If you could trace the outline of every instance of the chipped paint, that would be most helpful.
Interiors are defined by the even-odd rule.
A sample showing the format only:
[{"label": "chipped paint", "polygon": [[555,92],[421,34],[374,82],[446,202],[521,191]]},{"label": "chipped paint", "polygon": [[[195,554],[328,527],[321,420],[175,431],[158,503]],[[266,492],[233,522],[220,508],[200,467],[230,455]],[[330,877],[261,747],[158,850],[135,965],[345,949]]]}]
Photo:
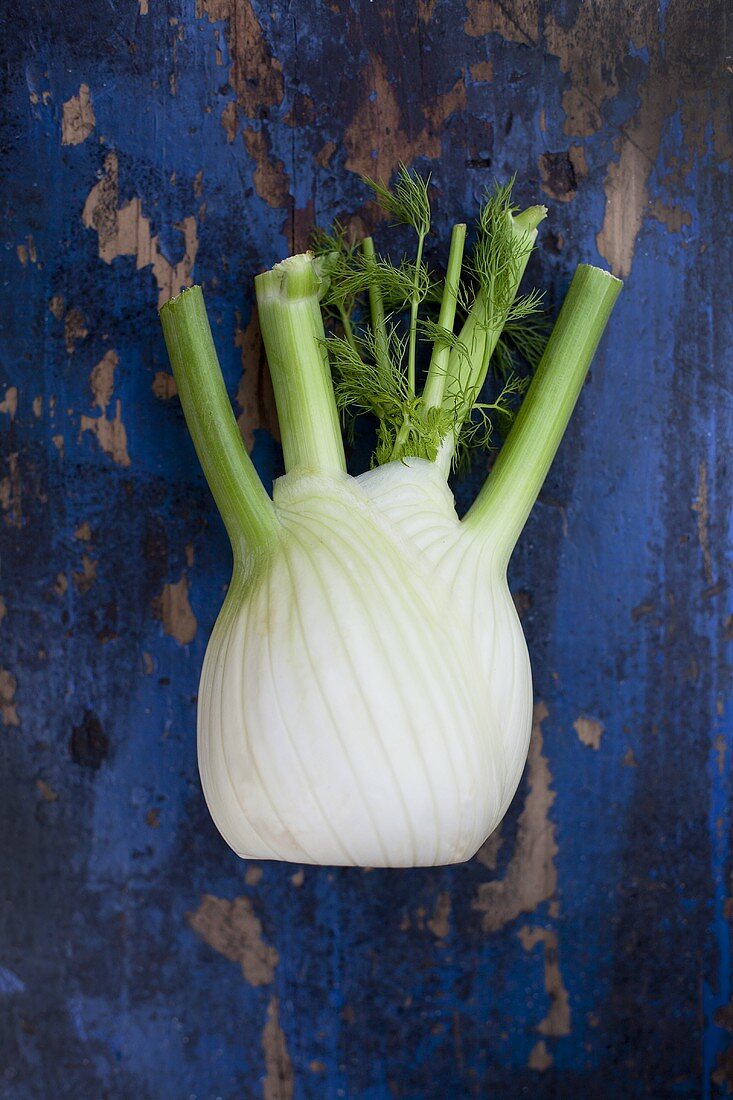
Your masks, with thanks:
[{"label": "chipped paint", "polygon": [[19,458],[17,451],[7,455],[6,465],[8,473],[0,479],[0,509],[3,513],[3,518],[6,525],[18,528],[22,528],[24,520],[22,508],[22,491]]},{"label": "chipped paint", "polygon": [[151,386],[153,394],[158,398],[162,400],[168,400],[172,397],[177,395],[177,386],[174,378],[172,374],[166,371],[157,371],[154,376]]},{"label": "chipped paint", "polygon": [[235,334],[235,345],[241,349],[242,374],[237,391],[236,402],[241,411],[237,417],[237,423],[247,450],[251,453],[255,442],[255,432],[259,429],[265,430],[276,439],[280,439],[274,393],[260,334],[257,309],[254,305],[248,326],[244,330],[238,325]]},{"label": "chipped paint", "polygon": [[427,24],[431,21],[437,0],[417,0],[417,10],[419,19],[422,23]]},{"label": "chipped paint", "polygon": [[[625,126],[616,143],[617,160],[609,165],[605,186],[606,214],[597,241],[599,251],[609,262],[614,273],[625,276],[630,273],[635,244],[644,217],[651,212],[648,182],[659,152],[663,126],[682,99],[682,115],[687,143],[700,156],[704,151],[706,101],[724,94],[725,76],[713,65],[703,71],[688,59],[685,38],[694,37],[696,26],[692,9],[678,0],[664,16],[668,37],[672,28],[676,33],[674,48],[663,50],[657,28],[658,12],[655,5],[641,5],[631,26],[635,44],[646,46],[650,54],[647,77],[640,90],[638,110]],[[619,90],[616,81],[609,81],[607,73],[615,71],[625,55],[624,41],[616,39],[599,70],[604,95],[615,96]],[[721,141],[717,130],[713,131],[713,146],[721,160],[730,156],[733,115],[720,98],[719,109],[726,114],[727,137]],[[589,28],[582,41],[593,50],[592,41],[601,44],[604,39]],[[588,62],[586,57],[581,64],[580,80],[575,72],[576,88],[582,88]],[[585,132],[576,128],[568,115],[570,132]]]},{"label": "chipped paint", "polygon": [[8,415],[12,421],[17,414],[18,402],[18,389],[14,386],[8,386],[5,392],[5,396],[0,404],[0,413]]},{"label": "chipped paint", "polygon": [[499,826],[487,839],[479,849],[475,857],[477,861],[490,870],[495,870],[497,866],[498,857],[501,846],[504,842],[501,833],[501,826]]},{"label": "chipped paint", "polygon": [[450,115],[463,109],[466,103],[465,81],[461,77],[450,91],[436,96],[424,108],[424,123],[419,131],[412,133],[404,126],[398,95],[382,59],[375,55],[370,58],[364,92],[356,111],[344,134],[344,143],[347,154],[346,167],[353,172],[387,181],[401,161],[410,165],[416,158],[436,158],[440,156],[444,126]]},{"label": "chipped paint", "polygon": [[445,891],[441,891],[436,900],[433,916],[426,923],[427,928],[438,938],[443,939],[449,935],[450,931],[451,897],[449,892]]},{"label": "chipped paint", "polygon": [[472,81],[479,83],[492,83],[494,76],[494,70],[492,61],[488,58],[472,65],[469,70]]},{"label": "chipped paint", "polygon": [[14,701],[17,685],[16,677],[6,669],[0,668],[0,717],[5,726],[20,726],[16,705]]},{"label": "chipped paint", "polygon": [[[598,12],[589,5],[581,5],[577,10],[575,19],[569,24],[550,10],[544,23],[544,32],[549,52],[558,58],[561,71],[569,76],[569,82],[562,96],[562,106],[565,116],[564,128],[566,135],[587,136],[596,133],[602,125],[604,107],[607,101],[616,97],[619,91],[620,65],[626,54],[627,41],[612,20],[598,19]],[[639,23],[650,10],[650,4],[640,5],[629,22],[627,34],[638,41]],[[609,0],[617,7],[622,0]]]},{"label": "chipped paint", "polygon": [[261,866],[257,864],[248,865],[245,875],[245,884],[253,887],[259,884],[263,876],[263,870]]},{"label": "chipped paint", "polygon": [[604,731],[604,725],[601,721],[587,716],[581,715],[573,722],[573,728],[577,734],[578,738],[582,744],[597,751],[599,749],[602,735]]},{"label": "chipped paint", "polygon": [[262,1090],[263,1100],[292,1100],[294,1093],[294,1074],[291,1060],[287,1050],[286,1039],[279,1021],[279,999],[273,996],[268,1005],[266,1022],[262,1034],[262,1048],[266,1069]]},{"label": "chipped paint", "polygon": [[571,1014],[568,993],[563,980],[559,964],[558,939],[555,931],[545,928],[523,926],[518,934],[523,947],[528,953],[539,943],[543,944],[545,990],[551,1000],[547,1014],[535,1028],[542,1035],[555,1038],[569,1035],[571,1031]]},{"label": "chipped paint", "polygon": [[332,158],[338,147],[336,143],[332,141],[327,141],[318,152],[315,157],[316,162],[321,168],[325,169],[329,167]]},{"label": "chipped paint", "polygon": [[[200,19],[206,16],[209,22],[223,21],[230,60],[229,80],[236,97],[225,105],[221,119],[229,143],[235,142],[241,118],[248,122],[243,131],[243,140],[248,154],[255,162],[253,181],[258,194],[271,206],[278,207],[286,204],[289,194],[289,182],[282,160],[272,155],[268,131],[267,110],[283,103],[284,84],[281,64],[269,49],[260,21],[250,0],[196,0],[196,16]],[[259,126],[251,125],[256,118],[260,120]]]},{"label": "chipped paint", "polygon": [[261,24],[250,0],[196,0],[196,17],[200,19],[206,16],[210,22],[226,21],[227,44],[231,59],[230,82],[236,94],[238,108],[247,119],[256,118],[263,107],[276,105],[282,102],[284,91],[282,66],[278,59],[273,57],[268,47]]},{"label": "chipped paint", "polygon": [[467,6],[468,18],[464,26],[465,33],[473,37],[482,37],[489,34],[499,34],[506,42],[515,42],[525,45],[536,45],[539,34],[539,0],[518,0],[516,4],[488,3],[483,0],[469,0]]},{"label": "chipped paint", "polygon": [[75,351],[76,344],[85,339],[88,334],[83,315],[79,309],[71,309],[66,314],[64,321],[64,337],[67,353],[71,354]]},{"label": "chipped paint", "polygon": [[33,236],[29,234],[25,237],[25,242],[21,243],[16,246],[16,254],[19,261],[23,267],[27,267],[29,263],[33,265],[37,265],[38,259],[37,250]]},{"label": "chipped paint", "polygon": [[658,8],[652,4],[642,4],[630,15],[620,0],[612,0],[600,21],[594,5],[580,4],[570,22],[549,10],[543,21],[537,0],[519,0],[510,6],[471,1],[465,29],[470,36],[501,35],[505,40],[535,47],[543,35],[548,52],[558,58],[561,71],[569,78],[562,98],[565,134],[581,137],[593,135],[604,126],[604,113],[609,102],[619,97],[630,45],[649,52],[647,76],[641,85],[638,110],[618,133],[615,148],[617,159],[609,164],[605,183],[606,215],[597,239],[598,250],[609,262],[614,273],[624,277],[630,273],[636,239],[646,215],[658,216],[661,209],[651,210],[648,181],[658,153],[663,124],[682,99],[686,141],[702,156],[704,124],[710,101],[714,102],[720,119],[713,128],[713,144],[720,159],[731,155],[731,114],[723,90],[724,74],[713,65],[703,72],[676,46],[695,35],[692,10],[677,0],[664,17],[668,36],[672,28],[676,34],[675,49],[661,50]]},{"label": "chipped paint", "polygon": [[109,350],[93,368],[90,375],[90,388],[92,392],[93,403],[101,411],[94,418],[83,414],[80,419],[80,438],[87,430],[95,437],[102,451],[113,459],[115,463],[123,467],[130,466],[130,459],[127,448],[127,433],[122,418],[122,407],[121,400],[117,399],[115,403],[115,415],[110,419],[107,415],[107,408],[111,401],[114,389],[115,371],[119,363],[119,358],[115,350]]},{"label": "chipped paint", "polygon": [[270,207],[281,208],[287,203],[290,192],[290,184],[283,162],[271,154],[269,139],[265,130],[245,129],[243,136],[244,143],[250,157],[255,161],[253,180],[257,193]]},{"label": "chipped paint", "polygon": [[161,594],[156,601],[154,612],[162,621],[163,629],[166,634],[172,637],[181,645],[189,645],[195,638],[198,624],[189,601],[189,583],[187,574],[183,571],[178,582],[165,584]]},{"label": "chipped paint", "polygon": [[[79,5],[45,5],[42,26],[21,4],[8,22],[2,139],[6,182],[0,404],[17,388],[17,410],[0,414],[0,585],[8,611],[0,624],[0,665],[18,681],[11,701],[22,727],[0,724],[4,758],[1,804],[8,814],[1,989],[12,1017],[1,1044],[10,1091],[58,1096],[259,1097],[265,1088],[302,1097],[473,1096],[721,1097],[730,1076],[731,933],[733,921],[730,565],[730,333],[729,227],[719,213],[731,205],[731,67],[723,2],[651,4],[541,4],[536,0],[300,5],[227,0],[169,5],[144,1]],[[440,272],[451,220],[470,216],[485,186],[518,172],[518,201],[548,204],[531,270],[554,312],[580,260],[631,271],[543,499],[560,507],[567,535],[536,508],[511,565],[512,588],[531,651],[535,688],[552,713],[504,824],[473,861],[457,867],[392,872],[258,864],[229,855],[207,817],[195,768],[196,695],[202,656],[229,577],[229,547],[190,449],[154,307],[173,285],[201,281],[236,416],[267,488],[283,469],[252,306],[252,276],[337,216],[387,249],[395,239],[366,197],[357,171],[390,172],[399,157],[432,172],[435,223],[427,259]],[[261,924],[259,939],[281,955],[272,981],[256,988],[191,930],[183,915],[205,894],[227,900],[246,893]],[[183,646],[162,629],[163,585],[185,578],[198,628]],[[97,125],[82,143],[63,146],[63,107],[86,82]],[[118,400],[131,464],[118,464],[80,424],[80,417],[114,419]],[[576,741],[581,702],[608,725],[598,752]],[[554,945],[542,937],[527,955],[516,933],[552,930],[559,942],[559,974],[545,973]],[[559,1038],[548,985],[567,991],[573,1031]],[[96,398],[88,374],[110,348],[120,359]],[[462,510],[484,476],[483,462],[455,490]],[[348,461],[358,468],[365,439],[359,434]],[[84,595],[77,586],[94,564],[97,577]]]},{"label": "chipped paint", "polygon": [[553,1058],[547,1047],[545,1040],[538,1040],[533,1047],[528,1058],[528,1068],[535,1070],[542,1073],[553,1065]]},{"label": "chipped paint", "polygon": [[224,130],[229,144],[233,143],[237,134],[237,109],[235,100],[230,100],[224,109],[221,116],[221,124]]},{"label": "chipped paint", "polygon": [[698,540],[702,554],[705,579],[708,584],[712,584],[713,578],[709,528],[710,522],[710,513],[708,499],[708,487],[707,464],[703,459],[698,465],[698,480],[697,495],[691,509],[697,514],[697,530]]},{"label": "chipped paint", "polygon": [[624,279],[630,274],[636,239],[641,227],[648,200],[647,179],[650,168],[656,158],[656,147],[653,157],[633,140],[616,142],[620,153],[618,161],[610,165],[604,187],[606,198],[606,211],[602,228],[597,236],[598,251],[609,262],[612,273]]},{"label": "chipped paint", "polygon": [[72,580],[76,588],[80,595],[85,594],[92,587],[96,580],[98,562],[86,554],[82,554],[82,567],[80,571],[72,572]]},{"label": "chipped paint", "polygon": [[98,233],[99,257],[109,264],[121,256],[135,256],[138,270],[150,267],[158,287],[158,308],[182,289],[192,284],[192,272],[198,249],[197,223],[195,217],[189,215],[176,227],[183,236],[183,258],[173,264],[161,252],[158,236],[151,233],[150,221],[142,212],[142,200],[136,197],[119,207],[119,170],[117,153],[111,152],[105,158],[103,176],[90,191],[82,212],[82,221],[85,227]]},{"label": "chipped paint", "polygon": [[692,225],[692,216],[689,210],[685,210],[680,204],[666,204],[659,197],[649,203],[648,214],[664,225],[670,233],[679,233],[683,227]]},{"label": "chipped paint", "polygon": [[523,913],[532,913],[542,902],[554,896],[557,884],[555,827],[550,820],[549,813],[556,796],[551,787],[552,779],[547,759],[543,752],[542,725],[549,713],[545,703],[541,701],[535,705],[527,775],[528,791],[517,825],[517,834],[513,853],[503,878],[480,884],[472,907],[483,914],[481,927],[488,932],[495,932]]},{"label": "chipped paint", "polygon": [[109,350],[93,368],[90,377],[90,387],[94,401],[101,411],[105,412],[113,393],[115,371],[119,363],[119,358],[115,350]]},{"label": "chipped paint", "polygon": [[720,733],[714,740],[713,746],[716,757],[716,762],[719,776],[724,776],[726,764],[727,744],[725,737]]},{"label": "chipped paint", "polygon": [[205,894],[194,912],[187,914],[187,923],[200,938],[221,955],[240,966],[245,980],[254,987],[271,984],[279,959],[278,951],[262,939],[262,924],[256,915],[251,900],[246,897],[239,897],[229,900]]},{"label": "chipped paint", "polygon": [[83,82],[80,86],[78,94],[63,103],[62,110],[62,132],[61,141],[62,145],[77,145],[83,143],[94,131],[96,121],[89,86]]},{"label": "chipped paint", "polygon": [[59,796],[57,791],[52,786],[42,779],[38,779],[36,782],[36,787],[43,802],[52,803],[57,801]]},{"label": "chipped paint", "polygon": [[59,295],[53,295],[49,301],[49,310],[57,320],[61,320],[64,314],[65,306],[65,301],[63,296]]}]

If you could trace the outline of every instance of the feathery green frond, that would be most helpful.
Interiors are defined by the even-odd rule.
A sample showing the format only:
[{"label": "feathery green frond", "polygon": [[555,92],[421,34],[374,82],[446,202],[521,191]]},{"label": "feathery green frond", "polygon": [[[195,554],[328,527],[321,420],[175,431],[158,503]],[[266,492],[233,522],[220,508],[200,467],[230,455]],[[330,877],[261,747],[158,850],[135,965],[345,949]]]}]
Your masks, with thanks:
[{"label": "feathery green frond", "polygon": [[507,313],[505,324],[514,323],[521,321],[525,321],[539,312],[544,295],[544,292],[533,289],[530,293],[519,298],[515,298],[510,308]]},{"label": "feathery green frond", "polygon": [[396,182],[392,188],[367,176],[363,180],[372,190],[380,207],[392,215],[400,223],[412,226],[419,236],[426,236],[430,228],[431,214],[428,190],[430,176],[424,179],[401,163],[398,169]]},{"label": "feathery green frond", "polygon": [[495,347],[490,364],[492,371],[500,378],[505,379],[516,367],[516,356],[515,351],[503,332]]},{"label": "feathery green frond", "polygon": [[369,412],[378,419],[377,442],[373,464],[380,465],[388,461],[411,457],[434,459],[450,424],[450,415],[443,410],[431,410],[429,417],[422,417],[421,399],[410,393],[403,365],[408,338],[391,325],[387,327],[389,355],[387,366],[379,359],[374,334],[367,327],[361,334],[363,356],[343,337],[331,337],[325,341],[332,366],[336,404],[344,419]]},{"label": "feathery green frond", "polygon": [[496,398],[490,402],[473,401],[470,417],[462,425],[458,439],[454,462],[456,467],[465,469],[470,461],[471,454],[477,450],[487,451],[494,447],[494,434],[497,429],[502,437],[506,435],[518,409],[519,400],[527,390],[529,379],[510,372]]},{"label": "feathery green frond", "polygon": [[497,187],[486,199],[479,213],[479,233],[470,262],[470,267],[480,290],[485,293],[487,301],[487,325],[501,327],[507,318],[513,304],[519,268],[531,250],[532,244],[528,235],[517,231],[513,221],[513,213],[516,209],[511,200],[511,183]]},{"label": "feathery green frond", "polygon": [[351,319],[355,306],[357,295],[349,289],[348,281],[355,264],[356,243],[350,240],[346,229],[337,220],[330,233],[321,229],[316,229],[312,236],[312,251],[314,258],[314,268],[321,280],[320,299],[322,307],[327,316],[336,320],[340,323],[346,338],[356,351]]},{"label": "feathery green frond", "polygon": [[[511,183],[495,187],[482,204],[477,221],[477,234],[470,259],[463,258],[466,226],[455,226],[445,284],[435,278],[422,258],[424,240],[430,228],[429,182],[400,164],[393,187],[367,180],[379,204],[399,222],[412,226],[418,236],[416,254],[394,262],[388,254],[378,254],[370,237],[357,248],[342,225],[314,236],[313,248],[323,280],[322,300],[326,312],[336,321],[336,330],[325,342],[331,362],[337,405],[344,423],[366,412],[378,418],[375,464],[410,456],[435,459],[444,443],[457,444],[457,453],[465,456],[470,449],[490,446],[493,427],[504,427],[524,383],[515,370],[521,358],[533,368],[544,345],[544,332],[536,317],[541,296],[534,292],[517,299],[517,288],[545,208],[531,208],[515,217]],[[417,384],[418,343],[432,346],[426,389],[422,395]],[[489,371],[503,382],[495,401],[480,402],[479,395]],[[466,319],[459,333],[454,330],[457,306]]]},{"label": "feathery green frond", "polygon": [[428,342],[439,348],[448,348],[463,357],[468,357],[469,353],[468,349],[456,333],[442,326],[431,318],[427,317],[419,320],[418,329],[423,338]]},{"label": "feathery green frond", "polygon": [[512,319],[506,324],[502,334],[502,342],[515,349],[526,363],[532,372],[536,371],[545,349],[551,328],[548,317],[541,311],[533,315],[526,316],[519,321]]},{"label": "feathery green frond", "polygon": [[421,303],[427,297],[434,280],[425,264],[412,262],[404,256],[396,266],[388,257],[375,255],[374,257],[356,253],[350,267],[340,268],[332,278],[338,285],[338,292],[345,298],[353,299],[376,286],[381,292],[386,312],[402,311],[415,295]]}]

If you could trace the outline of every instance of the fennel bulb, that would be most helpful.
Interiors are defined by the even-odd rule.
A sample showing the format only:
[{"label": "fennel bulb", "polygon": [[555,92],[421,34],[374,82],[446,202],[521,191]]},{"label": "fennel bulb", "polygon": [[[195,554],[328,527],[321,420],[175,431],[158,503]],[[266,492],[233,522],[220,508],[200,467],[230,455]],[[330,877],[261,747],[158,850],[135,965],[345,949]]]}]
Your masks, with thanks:
[{"label": "fennel bulb", "polygon": [[[199,287],[185,291],[162,308],[161,317],[184,411],[203,467],[233,543],[233,579],[207,649],[199,690],[198,749],[202,784],[211,815],[228,844],[241,856],[307,863],[396,867],[456,863],[470,858],[501,820],[517,788],[528,751],[533,707],[529,655],[505,577],[509,556],[549,468],[618,292],[620,282],[596,268],[580,266],[523,404],[484,487],[463,521],[457,517],[446,474],[466,423],[485,425],[488,410],[506,413],[503,394],[490,406],[477,400],[504,329],[530,315],[537,300],[515,298],[544,207],[515,216],[506,192],[498,192],[482,211],[473,262],[474,298],[458,337],[453,335],[466,226],[455,227],[438,321],[427,331],[434,347],[424,389],[416,395],[417,314],[431,288],[420,262],[429,220],[426,184],[402,170],[394,192],[376,189],[385,206],[417,230],[418,259],[398,270],[376,256],[370,241],[358,256],[341,238],[329,237],[321,255],[292,256],[256,280],[261,326],[272,374],[287,471],[267,496],[241,443],[221,377]],[[357,477],[347,475],[336,407],[374,411],[379,421],[376,466]],[[369,319],[356,335],[354,302],[363,291],[369,298]],[[395,300],[409,315],[407,335],[402,339],[391,321]],[[338,318],[343,335],[325,337],[321,306]]]}]

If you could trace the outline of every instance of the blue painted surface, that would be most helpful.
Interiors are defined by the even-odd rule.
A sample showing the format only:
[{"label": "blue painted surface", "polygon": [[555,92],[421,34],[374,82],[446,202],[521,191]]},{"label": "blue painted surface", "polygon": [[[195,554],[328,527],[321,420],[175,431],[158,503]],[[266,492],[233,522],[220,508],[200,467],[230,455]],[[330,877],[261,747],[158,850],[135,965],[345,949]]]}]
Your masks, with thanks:
[{"label": "blue painted surface", "polygon": [[[1,1092],[4,1097],[355,1097],[719,1097],[733,1086],[730,950],[731,888],[730,533],[730,113],[723,5],[641,4],[631,18],[616,2],[593,18],[588,5],[476,4],[253,4],[235,0],[28,6],[3,22],[3,249],[0,366],[0,709],[2,878],[7,896],[0,915]],[[395,872],[263,866],[260,880],[223,846],[203,806],[195,764],[195,694],[206,642],[229,577],[229,548],[197,465],[177,401],[154,395],[155,373],[169,370],[155,312],[160,294],[141,222],[132,238],[108,219],[136,198],[163,259],[175,266],[184,256],[183,219],[194,218],[198,248],[192,277],[203,283],[231,398],[242,377],[240,334],[250,319],[253,274],[304,243],[309,226],[347,212],[370,218],[357,172],[373,146],[388,171],[401,156],[433,172],[439,241],[453,218],[469,216],[484,185],[516,170],[521,201],[547,201],[551,216],[530,273],[556,307],[579,259],[630,269],[627,284],[565,442],[511,565],[532,656],[536,695],[547,707],[541,752],[504,824],[494,869],[489,855],[459,868]],[[262,399],[247,407],[256,464],[267,485],[282,469]],[[164,630],[160,597],[184,577],[197,631],[188,645]],[[117,435],[106,451],[81,417],[114,419],[119,400],[129,466]],[[105,411],[90,390],[92,370],[113,349],[118,357]],[[81,85],[88,85],[94,122],[82,141],[67,145]],[[275,947],[279,961],[246,976],[237,960],[245,943]],[[502,920],[480,902],[488,882],[503,882],[517,912]],[[107,220],[85,226],[82,214],[95,185],[107,179]],[[597,750],[582,743],[572,725],[582,716],[604,724]],[[565,176],[542,186],[541,156],[560,153]],[[455,488],[464,507],[483,476],[480,470]],[[596,236],[617,209],[628,215],[620,233]],[[228,905],[249,898],[254,925]],[[117,157],[118,193],[111,186],[110,153]],[[216,919],[202,929],[205,894]]]}]

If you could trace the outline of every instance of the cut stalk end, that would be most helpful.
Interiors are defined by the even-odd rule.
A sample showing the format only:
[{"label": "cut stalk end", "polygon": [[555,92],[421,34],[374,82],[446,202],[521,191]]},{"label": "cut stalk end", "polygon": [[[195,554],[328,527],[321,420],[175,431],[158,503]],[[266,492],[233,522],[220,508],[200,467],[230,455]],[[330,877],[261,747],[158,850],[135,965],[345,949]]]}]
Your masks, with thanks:
[{"label": "cut stalk end", "polygon": [[536,205],[526,209],[519,214],[513,217],[514,228],[522,232],[529,233],[537,229],[540,224],[547,216],[547,208],[543,205]]},{"label": "cut stalk end", "polygon": [[308,297],[319,292],[321,281],[315,269],[313,253],[307,252],[289,257],[275,264],[273,268],[255,277],[255,285],[258,302],[272,298],[291,300]]},{"label": "cut stalk end", "polygon": [[289,257],[255,279],[260,325],[273,384],[286,471],[299,467],[322,471],[345,471],[344,452],[325,344],[325,335],[319,300],[321,282],[311,252]]}]

